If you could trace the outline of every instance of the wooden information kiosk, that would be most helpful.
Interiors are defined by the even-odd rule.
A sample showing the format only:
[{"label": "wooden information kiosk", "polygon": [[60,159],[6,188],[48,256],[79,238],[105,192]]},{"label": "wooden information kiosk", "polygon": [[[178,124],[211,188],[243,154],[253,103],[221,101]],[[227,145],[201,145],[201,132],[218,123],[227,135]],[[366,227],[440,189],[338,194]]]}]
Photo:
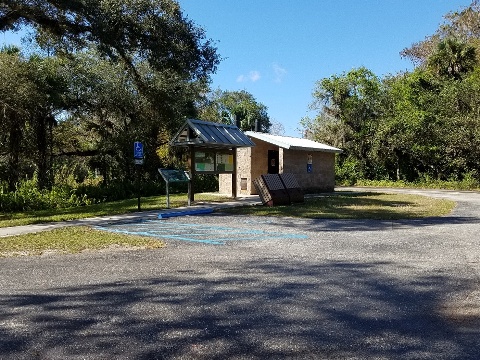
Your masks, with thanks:
[{"label": "wooden information kiosk", "polygon": [[[189,147],[190,170],[192,181],[196,173],[209,174],[232,174],[232,197],[236,197],[237,190],[236,171],[236,149],[240,147],[251,147],[256,145],[236,126],[218,123],[208,122],[192,119],[188,119],[176,134],[170,144],[172,146]],[[191,183],[190,200],[194,202],[194,190]]]}]

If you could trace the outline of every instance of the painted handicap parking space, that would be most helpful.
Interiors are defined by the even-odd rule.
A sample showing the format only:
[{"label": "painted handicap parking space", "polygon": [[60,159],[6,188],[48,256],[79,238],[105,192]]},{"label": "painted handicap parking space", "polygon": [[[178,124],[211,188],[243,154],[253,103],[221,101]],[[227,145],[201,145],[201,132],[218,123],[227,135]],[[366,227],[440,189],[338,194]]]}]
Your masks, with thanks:
[{"label": "painted handicap parking space", "polygon": [[172,222],[157,220],[148,220],[143,222],[133,223],[118,223],[101,226],[94,226],[95,229],[125,234],[154,237],[161,239],[168,239],[217,245],[223,245],[228,242],[237,241],[253,241],[272,240],[295,239],[306,239],[307,235],[265,231],[249,225],[249,228],[241,227],[237,228],[224,226],[190,223]]}]

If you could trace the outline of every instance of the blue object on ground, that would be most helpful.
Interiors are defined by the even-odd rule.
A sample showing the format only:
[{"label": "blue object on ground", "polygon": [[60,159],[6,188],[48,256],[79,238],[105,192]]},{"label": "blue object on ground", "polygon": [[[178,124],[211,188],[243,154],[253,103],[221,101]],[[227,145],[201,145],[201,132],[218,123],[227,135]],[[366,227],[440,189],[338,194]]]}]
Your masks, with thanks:
[{"label": "blue object on ground", "polygon": [[172,217],[183,216],[192,215],[205,214],[212,213],[214,210],[211,208],[202,208],[200,209],[195,209],[180,211],[176,211],[161,213],[158,215],[158,219],[162,219]]}]

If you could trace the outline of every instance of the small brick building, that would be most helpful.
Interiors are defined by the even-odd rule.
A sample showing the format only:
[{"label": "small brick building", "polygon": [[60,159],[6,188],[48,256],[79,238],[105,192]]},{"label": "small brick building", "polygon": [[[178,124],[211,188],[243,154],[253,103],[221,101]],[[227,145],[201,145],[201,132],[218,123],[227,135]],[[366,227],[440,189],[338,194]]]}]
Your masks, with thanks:
[{"label": "small brick building", "polygon": [[[304,191],[333,191],[335,183],[335,154],[343,152],[340,149],[306,139],[274,135],[249,131],[244,133],[255,143],[255,147],[241,148],[237,149],[237,156],[236,160],[237,168],[236,176],[237,180],[237,196],[256,194],[256,190],[252,181],[263,174],[272,173],[289,173],[293,174]],[[219,192],[223,194],[232,194],[232,177],[224,174],[219,174]]]}]

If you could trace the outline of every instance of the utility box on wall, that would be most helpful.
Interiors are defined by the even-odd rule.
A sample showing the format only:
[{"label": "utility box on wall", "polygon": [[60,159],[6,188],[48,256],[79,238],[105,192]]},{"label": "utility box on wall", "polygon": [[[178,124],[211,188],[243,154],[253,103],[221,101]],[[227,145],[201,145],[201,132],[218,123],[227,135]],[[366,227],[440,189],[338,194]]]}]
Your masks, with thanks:
[{"label": "utility box on wall", "polygon": [[[263,175],[276,170],[280,174],[286,173],[293,174],[301,188],[305,191],[333,191],[335,183],[335,154],[343,152],[340,149],[306,139],[273,135],[249,131],[245,133],[257,146],[237,149],[237,196],[258,194],[252,181]],[[219,192],[225,194],[232,194],[231,179],[222,174],[219,177]],[[246,190],[242,190],[242,178],[246,185]],[[276,163],[272,165],[272,158]]]}]

